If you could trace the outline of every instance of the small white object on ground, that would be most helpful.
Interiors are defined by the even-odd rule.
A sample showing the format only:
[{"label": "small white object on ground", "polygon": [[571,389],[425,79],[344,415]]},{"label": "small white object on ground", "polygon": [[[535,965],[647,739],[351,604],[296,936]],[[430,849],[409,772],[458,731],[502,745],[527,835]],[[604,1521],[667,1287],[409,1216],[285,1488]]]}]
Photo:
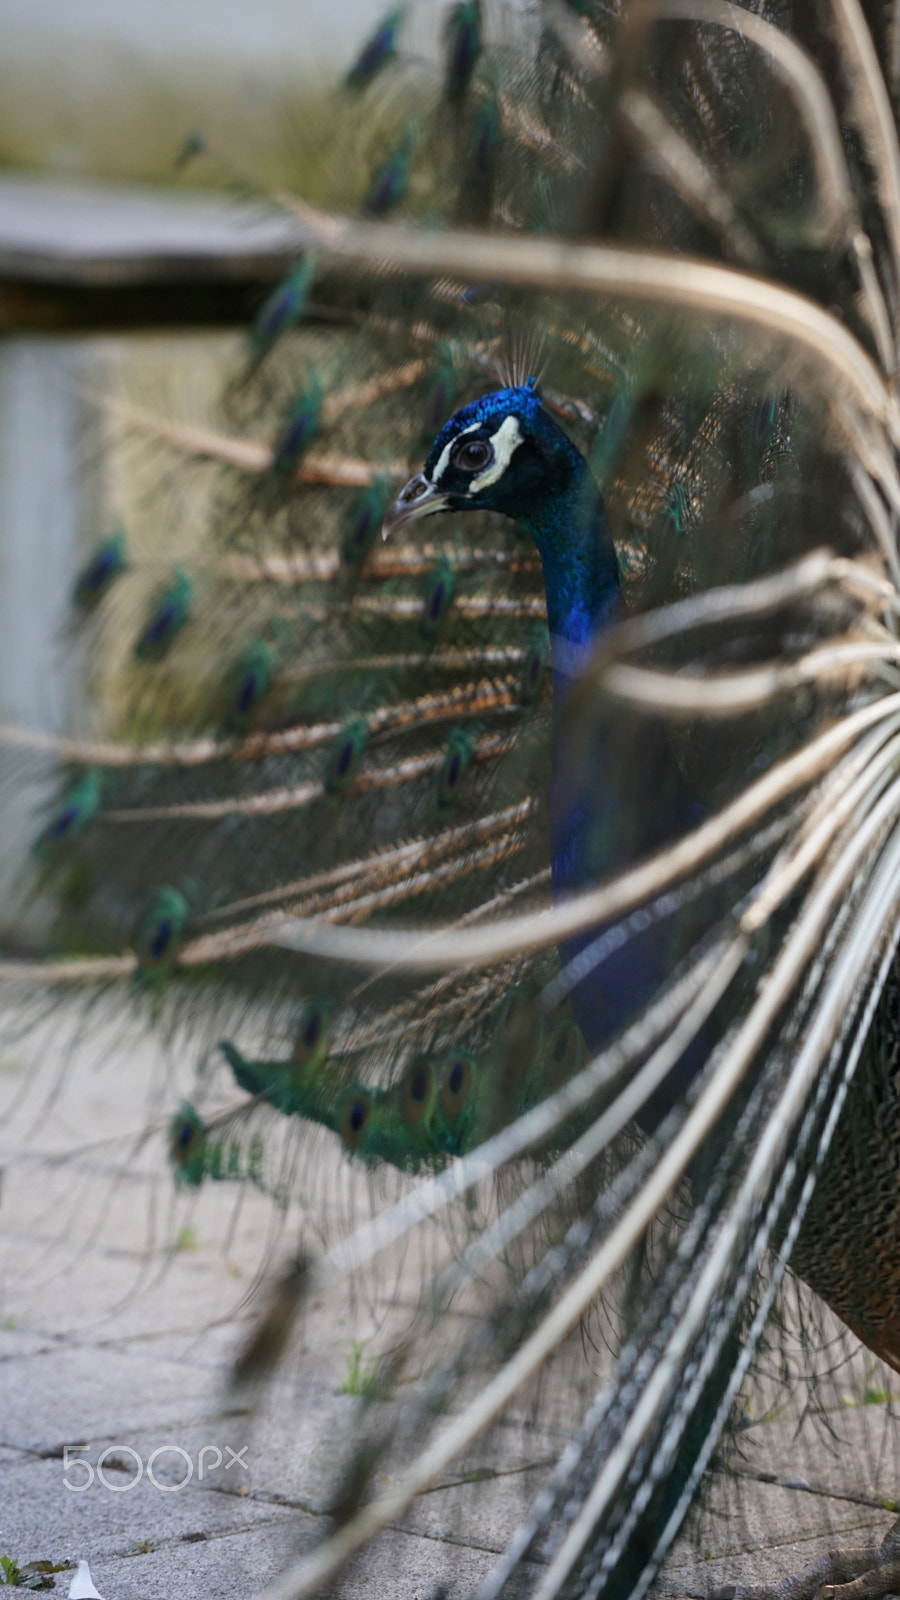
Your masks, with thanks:
[{"label": "small white object on ground", "polygon": [[93,1582],[87,1561],[79,1560],[76,1572],[72,1578],[68,1594],[68,1600],[103,1600]]}]

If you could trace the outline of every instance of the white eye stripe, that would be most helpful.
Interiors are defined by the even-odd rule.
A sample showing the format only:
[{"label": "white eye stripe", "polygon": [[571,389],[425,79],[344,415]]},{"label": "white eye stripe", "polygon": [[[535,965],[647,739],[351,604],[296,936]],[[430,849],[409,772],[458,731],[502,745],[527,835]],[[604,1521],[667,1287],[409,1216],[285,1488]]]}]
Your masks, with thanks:
[{"label": "white eye stripe", "polygon": [[494,460],[483,472],[473,479],[469,493],[476,494],[496,483],[505,473],[515,451],[524,440],[517,417],[509,414],[504,420],[501,426],[493,435],[491,441],[494,452]]},{"label": "white eye stripe", "polygon": [[453,438],[444,448],[436,464],[431,478],[432,484],[436,487],[440,486],[441,479],[448,466],[451,453],[460,438],[477,430],[483,425],[476,421]]},{"label": "white eye stripe", "polygon": [[[524,440],[517,417],[509,414],[490,438],[494,458],[482,473],[473,478],[466,495],[474,495],[496,483],[504,474],[516,449]],[[450,457],[460,439],[479,430],[483,424],[477,421],[458,433],[445,447],[435,466],[431,481],[435,487],[439,487],[443,476],[450,463]]]}]

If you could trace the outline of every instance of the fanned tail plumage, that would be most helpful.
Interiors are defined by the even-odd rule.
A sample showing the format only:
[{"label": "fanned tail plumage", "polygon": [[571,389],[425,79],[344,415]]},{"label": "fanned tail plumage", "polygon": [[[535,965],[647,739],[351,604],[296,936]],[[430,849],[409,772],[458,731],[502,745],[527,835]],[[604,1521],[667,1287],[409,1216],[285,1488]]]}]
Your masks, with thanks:
[{"label": "fanned tail plumage", "polygon": [[[288,1206],[338,1139],[373,1212],[329,1225],[306,1206],[300,1246],[237,1370],[251,1386],[279,1363],[295,1323],[406,1250],[420,1263],[421,1303],[386,1313],[354,1448],[333,1494],[333,1531],[265,1594],[312,1594],[505,1418],[544,1406],[567,1415],[558,1455],[479,1593],[639,1597],[652,1581],[709,1465],[781,1295],[787,1261],[875,1353],[900,1371],[895,1203],[900,1127],[894,1107],[900,700],[896,358],[900,253],[900,158],[894,110],[892,8],[841,0],[746,7],[705,0],[503,11],[464,0],[446,16],[440,66],[403,51],[420,22],[396,10],[366,44],[343,85],[347,153],[329,210],[296,201],[315,246],[262,308],[212,410],[163,356],[152,393],[107,393],[109,531],[76,580],[70,645],[88,656],[92,691],[82,727],[66,739],[19,727],[0,730],[5,776],[53,786],[19,883],[0,977],[25,1022],[61,998],[67,1026],[90,1028],[103,993],[196,1052],[198,1082],[167,1135],[178,1182],[251,1181]],[[581,1370],[579,1328],[597,1343],[601,1385]]]}]

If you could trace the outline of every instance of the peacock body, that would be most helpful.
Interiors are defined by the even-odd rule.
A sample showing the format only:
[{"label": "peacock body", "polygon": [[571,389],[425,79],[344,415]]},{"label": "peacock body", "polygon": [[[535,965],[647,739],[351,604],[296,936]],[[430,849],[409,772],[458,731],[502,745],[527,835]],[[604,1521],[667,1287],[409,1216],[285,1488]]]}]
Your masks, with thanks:
[{"label": "peacock body", "polygon": [[292,1264],[237,1369],[242,1384],[268,1374],[308,1306],[357,1282],[399,1246],[421,1250],[423,1291],[416,1313],[392,1319],[334,1503],[334,1531],[268,1594],[312,1594],[510,1410],[592,1382],[573,1378],[579,1328],[602,1326],[603,1376],[481,1592],[640,1596],[650,1583],[709,1463],[779,1297],[787,1260],[879,1357],[900,1367],[896,1305],[896,943],[898,782],[896,364],[900,163],[892,97],[896,23],[890,8],[844,0],[740,7],[707,0],[494,11],[465,0],[447,15],[440,68],[402,50],[416,19],[396,10],[365,45],[342,86],[347,132],[327,210],[300,206],[317,246],[263,305],[213,416],[113,392],[103,410],[125,465],[104,534],[74,585],[70,645],[90,658],[93,695],[77,738],[3,730],[8,779],[52,773],[53,796],[36,824],[2,976],[20,1020],[64,998],[67,1025],[90,1028],[103,998],[192,1051],[197,1083],[167,1131],[179,1185],[241,1180],[287,1206],[335,1137],[373,1198],[371,1218],[330,1232],[307,1202]]}]

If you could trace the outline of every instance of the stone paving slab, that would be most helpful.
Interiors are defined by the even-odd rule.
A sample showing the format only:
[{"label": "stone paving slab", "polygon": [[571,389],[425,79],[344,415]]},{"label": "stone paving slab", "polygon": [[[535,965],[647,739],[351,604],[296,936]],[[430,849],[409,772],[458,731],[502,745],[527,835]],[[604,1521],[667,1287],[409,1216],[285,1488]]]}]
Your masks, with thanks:
[{"label": "stone paving slab", "polygon": [[[417,1263],[391,1286],[378,1283],[351,1316],[319,1302],[308,1309],[290,1358],[256,1418],[237,1415],[226,1385],[229,1366],[253,1321],[246,1300],[262,1261],[278,1260],[292,1235],[272,1233],[272,1205],[262,1195],[245,1195],[237,1227],[232,1190],[211,1185],[192,1203],[174,1203],[156,1151],[133,1140],[148,1105],[159,1104],[161,1072],[177,1105],[170,1064],[146,1043],[117,1058],[115,1050],[74,1051],[63,1089],[47,1098],[39,1079],[12,1121],[0,1119],[2,1251],[0,1255],[0,1552],[19,1559],[86,1560],[104,1600],[245,1600],[323,1533],[325,1510],[359,1418],[356,1396],[344,1393],[353,1341],[373,1329],[389,1343],[392,1326],[407,1331],[416,1312]],[[892,1498],[900,1486],[893,1450],[872,1457],[872,1407],[846,1408],[847,1395],[864,1389],[870,1370],[863,1361],[838,1371],[833,1388],[833,1440],[798,1422],[795,1412],[746,1429],[741,1479],[713,1473],[704,1500],[668,1558],[657,1586],[661,1595],[704,1595],[711,1584],[761,1581],[791,1572],[837,1544],[876,1543],[892,1520],[879,1504],[861,1504],[858,1495]],[[487,1571],[566,1435],[565,1395],[546,1393],[540,1409],[499,1429],[386,1532],[327,1591],[337,1600],[430,1600],[440,1584],[452,1600],[470,1593]],[[333,1177],[318,1173],[317,1202],[344,1226],[355,1206],[335,1151]],[[29,1063],[25,1047],[4,1054],[3,1090],[19,1086]],[[65,1468],[63,1446],[75,1446],[86,1467]],[[787,1485],[790,1481],[829,1488],[830,1496]],[[752,1414],[763,1417],[765,1385]],[[402,1464],[388,1460],[381,1481]]]},{"label": "stone paving slab", "polygon": [[[251,1594],[285,1567],[297,1553],[291,1527],[286,1521],[280,1526],[258,1527],[198,1542],[159,1546],[155,1551],[122,1559],[99,1561],[90,1568],[102,1595],[123,1600],[168,1600],[174,1596],[189,1595],[197,1600],[231,1600]],[[448,1547],[440,1542],[413,1538],[390,1531],[364,1562],[353,1565],[342,1576],[339,1592],[342,1600],[376,1600],[393,1594],[406,1600],[426,1600],[443,1586],[448,1600],[459,1600],[471,1592],[489,1569],[492,1557],[479,1551],[453,1548],[452,1567],[448,1572]]]},{"label": "stone paving slab", "polygon": [[[201,1532],[208,1538],[290,1520],[292,1511],[235,1494],[220,1493],[190,1481],[179,1488],[176,1474],[185,1472],[182,1456],[161,1454],[150,1467],[155,1483],[144,1469],[140,1481],[135,1482],[135,1458],[125,1451],[146,1449],[145,1466],[158,1448],[167,1449],[164,1435],[137,1435],[134,1447],[112,1442],[102,1454],[95,1446],[83,1452],[76,1450],[67,1467],[61,1459],[20,1461],[0,1469],[4,1535],[21,1551],[39,1540],[42,1530],[34,1527],[34,1506],[41,1506],[41,1514],[53,1520],[52,1534],[43,1533],[51,1548],[32,1550],[31,1554],[59,1558],[83,1551],[89,1552],[90,1564],[136,1551],[144,1544],[173,1544]],[[106,1454],[98,1476],[91,1480],[80,1462]]]},{"label": "stone paving slab", "polygon": [[62,1347],[4,1363],[0,1369],[3,1399],[2,1435],[4,1444],[39,1454],[67,1443],[96,1438],[129,1437],[152,1426],[170,1426],[214,1409],[220,1400],[218,1372],[187,1374],[183,1364],[159,1359],[142,1348],[124,1349],[85,1347]]}]

